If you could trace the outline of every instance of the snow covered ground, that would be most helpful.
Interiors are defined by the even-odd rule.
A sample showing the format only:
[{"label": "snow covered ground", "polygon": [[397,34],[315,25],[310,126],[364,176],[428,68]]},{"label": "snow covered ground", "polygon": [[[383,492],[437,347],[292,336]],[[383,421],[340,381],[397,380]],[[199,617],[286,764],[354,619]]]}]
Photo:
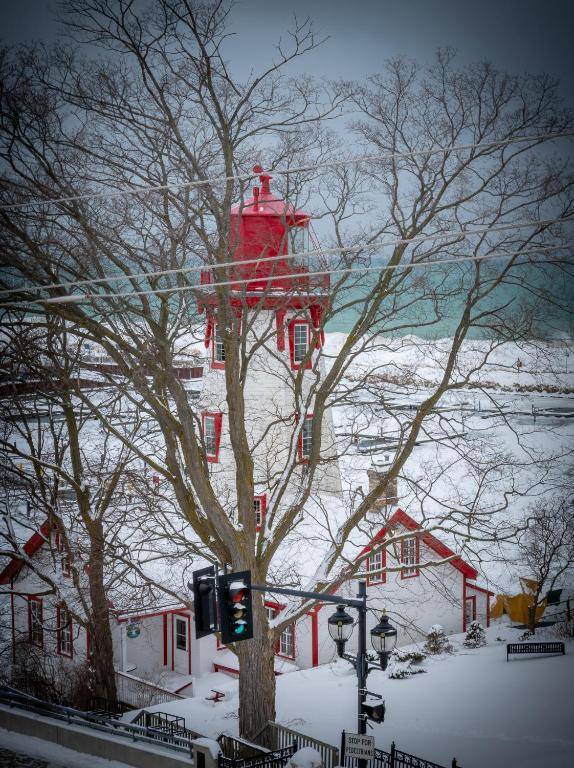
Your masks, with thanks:
[{"label": "snow covered ground", "polygon": [[[387,705],[386,722],[371,729],[378,747],[389,749],[391,741],[407,752],[448,766],[454,756],[464,768],[544,768],[568,768],[574,763],[574,709],[572,705],[572,681],[574,677],[574,641],[567,642],[566,656],[519,657],[506,661],[506,642],[515,642],[523,632],[497,623],[487,631],[487,647],[471,650],[462,646],[463,634],[451,638],[457,651],[451,656],[431,657],[424,663],[428,672],[401,680],[391,680],[380,669],[371,673],[368,680],[368,689],[382,695]],[[338,661],[328,665],[282,675],[277,680],[277,721],[294,729],[335,745],[339,744],[342,730],[356,731],[356,675],[348,662]],[[184,716],[188,726],[213,737],[224,731],[237,734],[237,683],[229,679],[227,699],[217,704],[199,698],[159,705],[156,709]]]},{"label": "snow covered ground", "polygon": [[23,766],[28,765],[40,768],[40,763],[24,761],[18,757],[25,755],[42,761],[42,767],[51,768],[92,768],[129,768],[128,764],[113,760],[113,761],[78,752],[38,738],[27,736],[0,728],[0,747],[14,753],[14,759],[18,762],[12,762],[12,756],[8,755],[5,759],[11,762],[2,762],[2,755],[0,755],[0,766]]}]

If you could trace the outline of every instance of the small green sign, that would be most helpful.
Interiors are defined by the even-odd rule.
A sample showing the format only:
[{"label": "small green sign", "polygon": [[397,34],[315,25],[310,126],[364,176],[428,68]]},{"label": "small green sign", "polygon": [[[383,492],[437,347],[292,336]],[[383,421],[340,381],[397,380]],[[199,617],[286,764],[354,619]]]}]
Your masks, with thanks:
[{"label": "small green sign", "polygon": [[139,620],[132,620],[127,624],[126,631],[128,638],[136,638],[140,635],[141,629]]}]

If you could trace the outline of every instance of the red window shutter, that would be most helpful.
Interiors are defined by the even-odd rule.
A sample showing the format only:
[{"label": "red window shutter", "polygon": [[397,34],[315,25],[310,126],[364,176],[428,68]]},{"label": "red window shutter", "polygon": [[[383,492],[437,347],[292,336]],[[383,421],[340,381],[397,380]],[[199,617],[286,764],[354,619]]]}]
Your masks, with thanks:
[{"label": "red window shutter", "polygon": [[206,324],[205,339],[204,343],[206,349],[209,347],[213,333],[213,318],[209,317]]},{"label": "red window shutter", "polygon": [[292,370],[295,368],[294,357],[294,323],[292,320],[289,325],[289,330],[288,328],[289,336],[289,346],[291,365]]},{"label": "red window shutter", "polygon": [[[324,309],[321,305],[312,305],[310,308],[311,319],[314,327],[316,331],[320,328]],[[324,344],[324,331],[322,328],[319,333],[316,345],[318,349]]]},{"label": "red window shutter", "polygon": [[220,460],[219,459],[220,443],[221,439],[222,427],[223,413],[215,413],[215,424],[216,446],[216,461]]},{"label": "red window shutter", "polygon": [[285,310],[278,310],[276,314],[277,341],[278,351],[285,351]]}]

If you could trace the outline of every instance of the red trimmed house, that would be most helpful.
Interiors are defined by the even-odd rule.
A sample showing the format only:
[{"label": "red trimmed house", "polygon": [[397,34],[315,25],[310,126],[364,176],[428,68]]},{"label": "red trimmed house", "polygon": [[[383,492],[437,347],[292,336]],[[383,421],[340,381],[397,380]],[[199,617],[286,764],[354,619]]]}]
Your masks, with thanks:
[{"label": "red trimmed house", "polygon": [[[394,622],[399,630],[399,645],[422,639],[432,624],[441,624],[447,634],[464,632],[471,620],[478,620],[486,627],[490,622],[490,600],[494,593],[477,584],[478,571],[433,534],[422,529],[414,519],[398,507],[387,523],[359,553],[359,557],[365,557],[361,571],[373,574],[367,577],[369,604],[377,613],[385,609],[396,618]],[[385,539],[392,536],[396,541],[385,548]],[[437,563],[429,568],[428,563]],[[375,616],[370,618],[375,624]]]}]

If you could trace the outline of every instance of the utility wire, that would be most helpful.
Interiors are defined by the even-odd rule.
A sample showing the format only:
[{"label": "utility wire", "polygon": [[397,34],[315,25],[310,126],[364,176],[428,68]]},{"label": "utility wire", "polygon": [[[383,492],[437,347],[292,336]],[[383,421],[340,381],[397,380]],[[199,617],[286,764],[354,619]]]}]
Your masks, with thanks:
[{"label": "utility wire", "polygon": [[[370,251],[387,246],[410,245],[430,241],[446,240],[453,244],[467,239],[472,235],[526,228],[532,226],[540,227],[557,223],[568,222],[574,218],[574,213],[568,216],[549,219],[537,219],[494,225],[455,232],[445,232],[429,235],[422,235],[414,237],[378,241],[362,245],[331,248],[319,248],[298,253],[279,254],[274,256],[262,256],[250,259],[223,262],[219,264],[196,265],[151,272],[130,273],[83,280],[34,286],[22,286],[0,290],[0,296],[24,292],[36,292],[123,281],[131,279],[152,278],[197,271],[210,271],[231,267],[246,266],[305,257],[312,258],[335,255],[342,253],[359,253],[366,250]],[[173,289],[158,289],[159,292]],[[465,257],[471,260],[476,257]]]},{"label": "utility wire", "polygon": [[[574,240],[561,245],[543,246],[511,252],[505,252],[468,257],[464,256],[451,259],[437,259],[425,262],[411,262],[407,264],[385,265],[360,268],[344,268],[307,272],[302,272],[276,276],[270,275],[263,278],[271,282],[337,274],[345,274],[375,272],[382,272],[390,270],[422,269],[456,263],[484,261],[498,259],[512,258],[533,253],[542,253],[574,246]],[[85,303],[100,299],[115,299],[141,296],[178,293],[192,290],[199,293],[210,291],[214,288],[219,287],[245,285],[257,278],[243,278],[234,280],[212,283],[202,286],[181,286],[120,293],[96,294],[78,294],[31,301],[14,302],[11,306],[28,304]],[[264,291],[255,291],[263,297],[269,294]]]},{"label": "utility wire", "polygon": [[[574,131],[562,131],[564,132],[515,137],[488,142],[479,142],[425,150],[415,150],[407,152],[380,153],[373,155],[364,155],[352,158],[273,170],[275,176],[306,172],[323,168],[333,168],[367,162],[377,162],[399,158],[413,158],[419,156],[429,157],[474,149],[486,149],[507,146],[516,143],[538,142],[574,136]],[[90,193],[66,196],[58,198],[36,199],[25,202],[0,206],[0,210],[15,210],[37,205],[53,205],[75,201],[101,199],[111,199],[123,196],[135,195],[168,190],[189,189],[214,184],[220,184],[232,181],[246,181],[260,175],[253,172],[227,176],[220,176],[179,183],[146,186],[135,189],[127,189],[110,192]]]}]

